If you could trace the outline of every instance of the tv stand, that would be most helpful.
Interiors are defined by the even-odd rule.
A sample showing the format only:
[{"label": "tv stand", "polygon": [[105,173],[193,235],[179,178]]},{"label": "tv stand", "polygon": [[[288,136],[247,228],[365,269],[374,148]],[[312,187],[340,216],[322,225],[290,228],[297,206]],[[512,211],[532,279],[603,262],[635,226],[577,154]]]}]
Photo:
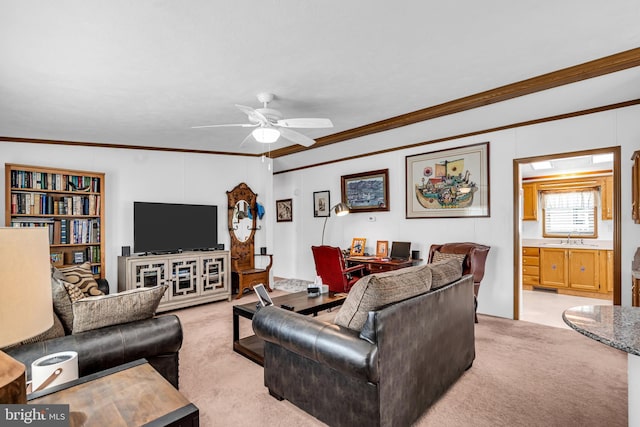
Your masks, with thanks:
[{"label": "tv stand", "polygon": [[146,253],[142,256],[118,256],[118,292],[144,287],[151,287],[164,284],[170,285],[158,307],[157,312],[161,312],[203,303],[226,299],[231,300],[231,283],[229,275],[230,267],[230,256],[228,251],[187,251],[179,253],[170,253],[160,254]]}]

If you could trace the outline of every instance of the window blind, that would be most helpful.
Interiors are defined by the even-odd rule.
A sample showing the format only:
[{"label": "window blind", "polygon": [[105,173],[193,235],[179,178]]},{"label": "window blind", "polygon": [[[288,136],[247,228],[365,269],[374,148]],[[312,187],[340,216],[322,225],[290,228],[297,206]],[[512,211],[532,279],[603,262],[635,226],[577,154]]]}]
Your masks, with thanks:
[{"label": "window blind", "polygon": [[564,192],[548,192],[543,194],[544,220],[544,231],[545,235],[550,235],[595,236],[595,228],[596,196],[595,189],[586,191]]}]

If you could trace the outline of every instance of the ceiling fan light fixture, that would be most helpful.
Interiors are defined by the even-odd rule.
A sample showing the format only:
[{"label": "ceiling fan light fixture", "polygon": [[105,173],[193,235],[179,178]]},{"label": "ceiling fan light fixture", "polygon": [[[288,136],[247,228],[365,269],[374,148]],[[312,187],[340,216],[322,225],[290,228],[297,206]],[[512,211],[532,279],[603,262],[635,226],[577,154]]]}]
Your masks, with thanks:
[{"label": "ceiling fan light fixture", "polygon": [[263,143],[272,143],[277,141],[280,136],[280,132],[278,129],[266,127],[260,127],[253,130],[252,134],[256,141]]}]

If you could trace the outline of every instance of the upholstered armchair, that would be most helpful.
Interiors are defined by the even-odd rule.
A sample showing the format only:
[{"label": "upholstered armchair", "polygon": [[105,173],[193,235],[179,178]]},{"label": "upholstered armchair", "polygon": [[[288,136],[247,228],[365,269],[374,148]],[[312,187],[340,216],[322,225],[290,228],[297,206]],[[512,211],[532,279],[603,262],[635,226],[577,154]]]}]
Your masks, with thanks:
[{"label": "upholstered armchair", "polygon": [[323,284],[329,285],[329,291],[334,292],[348,292],[355,283],[363,274],[364,265],[362,264],[347,268],[345,262],[341,248],[324,245],[322,246],[312,246],[312,250],[316,268],[316,274],[321,277]]},{"label": "upholstered armchair", "polygon": [[[474,296],[476,308],[477,308],[477,297],[480,285],[484,275],[486,258],[490,249],[490,246],[469,242],[434,244],[430,247],[428,262],[431,263],[440,259],[458,255],[462,258],[462,263],[463,275],[472,274],[474,283]],[[478,322],[476,314],[475,322]]]}]

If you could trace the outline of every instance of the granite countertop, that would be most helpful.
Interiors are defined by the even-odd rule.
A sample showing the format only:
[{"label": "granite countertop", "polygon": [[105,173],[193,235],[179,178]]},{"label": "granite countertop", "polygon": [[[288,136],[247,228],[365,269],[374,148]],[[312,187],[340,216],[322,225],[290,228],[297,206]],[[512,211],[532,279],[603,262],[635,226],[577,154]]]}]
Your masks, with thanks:
[{"label": "granite countertop", "polygon": [[640,356],[640,307],[632,307],[605,305],[576,306],[563,312],[563,319],[570,327],[588,337],[607,345],[634,355]]},{"label": "granite countertop", "polygon": [[586,249],[609,250],[613,250],[613,242],[610,240],[597,240],[591,239],[571,238],[571,244],[566,243],[567,239],[553,238],[547,238],[543,239],[522,239],[522,247],[548,247],[555,248],[578,249]]}]

